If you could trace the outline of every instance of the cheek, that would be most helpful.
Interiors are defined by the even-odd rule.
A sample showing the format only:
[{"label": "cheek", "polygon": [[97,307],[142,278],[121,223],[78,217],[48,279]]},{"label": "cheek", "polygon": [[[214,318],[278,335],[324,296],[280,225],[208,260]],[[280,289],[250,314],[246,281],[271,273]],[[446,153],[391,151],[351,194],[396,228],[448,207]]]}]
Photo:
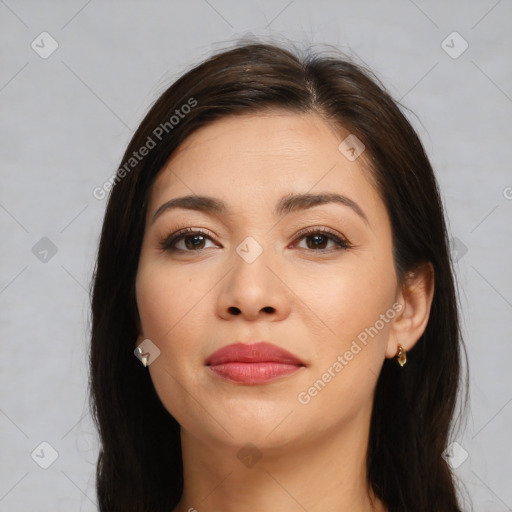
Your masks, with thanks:
[{"label": "cheek", "polygon": [[317,359],[312,367],[309,387],[303,389],[299,401],[309,416],[323,415],[329,409],[328,415],[347,417],[356,413],[363,404],[369,404],[384,357],[391,321],[395,315],[393,307],[396,289],[394,269],[391,258],[375,258],[369,255],[368,258],[347,259],[344,265],[333,271],[326,272],[325,278],[317,274],[315,293],[302,289],[308,298],[307,303],[322,322],[324,333],[318,333],[316,348]]},{"label": "cheek", "polygon": [[[334,349],[341,349],[361,332],[373,325],[393,304],[396,288],[393,265],[391,260],[382,259],[351,257],[346,259],[341,266],[326,267],[319,272],[315,272],[307,281],[297,280],[297,296],[301,297],[313,313],[312,318],[315,322],[317,332],[320,337],[323,333],[327,345]],[[331,355],[329,351],[319,348],[319,354],[326,354]]]},{"label": "cheek", "polygon": [[173,337],[174,332],[178,329],[181,323],[186,322],[187,316],[194,305],[198,304],[208,289],[206,285],[199,286],[201,280],[188,277],[186,273],[172,270],[164,265],[151,265],[140,269],[137,276],[136,289],[137,303],[145,336],[151,339],[151,337],[163,344]]},{"label": "cheek", "polygon": [[149,265],[141,268],[137,276],[136,297],[144,336],[154,342],[160,350],[160,356],[148,368],[155,390],[161,401],[169,412],[180,424],[185,425],[194,415],[189,393],[196,388],[194,373],[191,369],[199,360],[200,348],[196,342],[201,339],[200,333],[194,331],[198,328],[198,322],[194,321],[194,314],[199,314],[202,303],[201,299],[209,288],[205,286],[200,290],[197,284],[202,280],[187,276],[184,272],[170,270],[168,266]]},{"label": "cheek", "polygon": [[200,352],[193,342],[199,338],[194,332],[197,323],[190,321],[196,308],[201,304],[197,299],[198,292],[188,285],[190,279],[178,276],[179,272],[162,271],[156,265],[142,269],[137,279],[136,295],[144,338],[148,338],[160,349],[160,355],[148,368],[156,393],[169,412],[180,422],[186,419],[179,416],[188,407],[183,401],[183,387],[194,388],[188,380],[192,374],[188,369]]}]

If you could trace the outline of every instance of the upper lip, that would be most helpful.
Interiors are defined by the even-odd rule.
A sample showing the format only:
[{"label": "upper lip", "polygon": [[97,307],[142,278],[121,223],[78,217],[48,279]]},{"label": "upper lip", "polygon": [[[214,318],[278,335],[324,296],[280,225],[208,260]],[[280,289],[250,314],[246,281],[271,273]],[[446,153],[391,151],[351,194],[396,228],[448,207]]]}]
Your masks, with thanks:
[{"label": "upper lip", "polygon": [[299,366],[305,366],[304,362],[300,360],[297,356],[282,348],[267,342],[262,342],[244,343],[238,342],[223,347],[209,355],[205,364],[213,366],[231,362],[256,363],[265,362],[274,362],[284,364],[291,364]]}]

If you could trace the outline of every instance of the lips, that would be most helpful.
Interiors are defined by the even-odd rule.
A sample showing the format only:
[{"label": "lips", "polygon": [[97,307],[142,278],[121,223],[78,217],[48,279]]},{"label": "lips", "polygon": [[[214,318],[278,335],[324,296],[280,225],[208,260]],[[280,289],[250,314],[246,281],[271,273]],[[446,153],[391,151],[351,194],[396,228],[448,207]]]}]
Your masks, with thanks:
[{"label": "lips", "polygon": [[250,344],[238,343],[232,344],[221,348],[209,356],[206,361],[206,365],[217,365],[232,362],[254,363],[271,362],[304,366],[302,361],[291,353],[275,345],[264,342],[259,342]]},{"label": "lips", "polygon": [[210,355],[207,359],[205,364],[216,376],[230,381],[247,384],[262,384],[292,374],[305,367],[305,363],[291,353],[275,345],[265,342],[249,343],[236,343],[223,347]]}]

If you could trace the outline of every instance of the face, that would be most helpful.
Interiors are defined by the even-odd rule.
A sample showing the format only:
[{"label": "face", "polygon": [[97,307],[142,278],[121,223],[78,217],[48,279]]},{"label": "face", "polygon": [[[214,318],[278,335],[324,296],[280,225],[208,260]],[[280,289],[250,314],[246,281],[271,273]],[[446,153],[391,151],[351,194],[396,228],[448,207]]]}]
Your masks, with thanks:
[{"label": "face", "polygon": [[[147,367],[162,403],[188,433],[203,441],[241,446],[249,440],[261,447],[281,446],[284,442],[313,442],[330,432],[341,432],[362,418],[368,420],[378,373],[390,349],[394,319],[398,314],[399,289],[393,264],[391,226],[385,205],[375,189],[363,161],[365,153],[353,161],[337,148],[349,133],[332,127],[315,114],[272,113],[224,118],[193,133],[179,148],[158,175],[151,192],[136,281],[136,296],[142,330],[136,344],[148,338],[161,352]],[[220,349],[235,343],[247,344],[264,341],[275,346],[267,351],[258,346],[248,353],[232,350],[225,359],[210,356]],[[161,208],[166,202],[191,195],[187,203]],[[198,196],[207,196],[224,207],[212,210],[209,201],[198,201]],[[291,352],[295,359],[279,358],[275,347]],[[312,195],[309,201],[295,197],[304,194]]]}]

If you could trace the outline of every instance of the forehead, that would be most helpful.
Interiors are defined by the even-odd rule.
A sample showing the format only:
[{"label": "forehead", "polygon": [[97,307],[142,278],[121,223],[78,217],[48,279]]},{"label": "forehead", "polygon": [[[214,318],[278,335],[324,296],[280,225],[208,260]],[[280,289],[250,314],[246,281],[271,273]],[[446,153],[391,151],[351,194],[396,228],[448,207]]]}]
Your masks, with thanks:
[{"label": "forehead", "polygon": [[149,212],[155,211],[161,202],[174,196],[194,194],[216,196],[240,211],[253,205],[273,206],[277,199],[288,193],[323,192],[330,191],[349,195],[359,203],[375,205],[380,199],[371,182],[370,172],[366,168],[364,153],[352,162],[339,148],[340,143],[350,134],[348,130],[331,125],[317,115],[310,113],[268,112],[251,115],[229,116],[198,129],[187,138],[173,154],[159,174],[152,188]]}]

